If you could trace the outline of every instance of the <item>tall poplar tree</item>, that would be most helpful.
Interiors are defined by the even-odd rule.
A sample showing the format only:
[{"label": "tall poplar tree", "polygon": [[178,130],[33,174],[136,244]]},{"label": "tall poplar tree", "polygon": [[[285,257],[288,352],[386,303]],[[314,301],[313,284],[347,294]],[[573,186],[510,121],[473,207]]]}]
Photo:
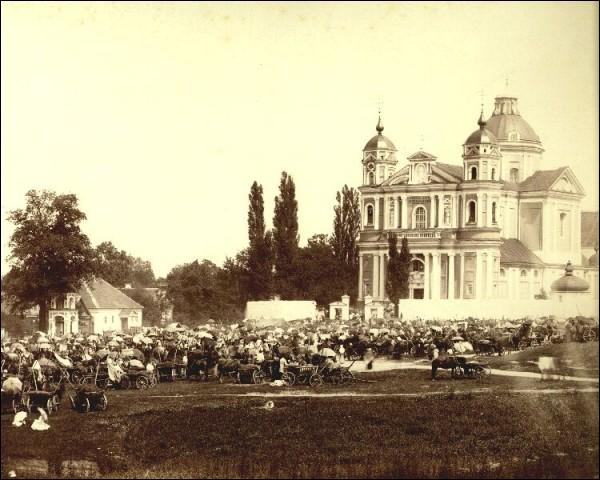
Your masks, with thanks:
[{"label": "tall poplar tree", "polygon": [[251,187],[249,198],[248,223],[248,237],[249,235],[247,290],[249,298],[255,300],[259,300],[268,298],[271,292],[272,268],[271,239],[270,232],[265,231],[264,211],[263,188],[255,180]]},{"label": "tall poplar tree", "polygon": [[399,270],[398,274],[399,282],[399,298],[404,299],[409,298],[410,265],[412,260],[408,245],[408,241],[406,237],[402,237],[401,246],[399,257]]},{"label": "tall poplar tree", "polygon": [[275,288],[284,300],[296,297],[296,290],[294,285],[298,250],[298,206],[295,196],[295,185],[293,179],[284,171],[281,176],[279,196],[275,197],[275,203],[273,223],[273,238],[275,273]]}]

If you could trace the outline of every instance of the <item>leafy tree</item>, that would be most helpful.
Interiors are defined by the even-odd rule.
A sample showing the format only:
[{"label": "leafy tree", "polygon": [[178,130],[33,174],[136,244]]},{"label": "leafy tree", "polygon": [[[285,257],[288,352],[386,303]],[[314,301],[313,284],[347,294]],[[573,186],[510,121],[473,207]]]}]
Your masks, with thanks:
[{"label": "leafy tree", "polygon": [[399,283],[398,288],[399,298],[404,299],[409,298],[409,287],[410,275],[411,255],[409,249],[407,237],[403,237],[401,243],[401,248],[399,256],[399,271],[398,275]]},{"label": "leafy tree", "polygon": [[358,191],[345,185],[341,191],[337,191],[336,198],[337,203],[334,207],[334,211],[333,234],[331,240],[334,254],[341,267],[340,275],[343,281],[345,291],[352,296],[356,296],[357,292],[357,288],[356,279],[358,275],[358,248],[357,244],[360,228],[360,215],[359,196]]},{"label": "leafy tree", "polygon": [[110,242],[103,242],[97,246],[95,250],[96,256],[96,274],[117,288],[122,288],[127,284],[132,284],[134,288],[143,287],[149,287],[154,286],[156,282],[153,270],[150,262],[130,255],[123,250],[118,249]]},{"label": "leafy tree", "polygon": [[246,286],[249,298],[255,300],[267,299],[271,292],[272,272],[271,233],[265,231],[263,189],[256,181],[252,184],[249,196],[248,225],[249,245],[247,253],[247,281]]},{"label": "leafy tree", "polygon": [[386,281],[386,292],[388,297],[392,304],[396,305],[400,296],[400,285],[401,281],[400,276],[400,259],[397,247],[397,237],[395,233],[390,233],[388,236],[388,257]]},{"label": "leafy tree", "polygon": [[96,274],[112,285],[118,288],[122,288],[129,282],[131,270],[131,257],[123,250],[119,250],[110,242],[102,242],[95,248],[96,258]]},{"label": "leafy tree", "polygon": [[3,280],[2,294],[6,300],[14,309],[21,310],[39,305],[40,330],[48,331],[48,307],[51,297],[78,290],[84,280],[91,278],[94,273],[94,253],[88,238],[80,229],[80,223],[87,217],[78,207],[78,201],[75,195],[71,194],[58,195],[54,192],[30,190],[26,195],[27,202],[25,208],[11,211],[7,218],[16,226],[9,242],[11,252],[7,259],[12,267]]},{"label": "leafy tree", "polygon": [[218,320],[240,319],[241,312],[232,301],[230,296],[223,286],[226,281],[223,270],[213,263],[205,259],[201,263],[196,261],[173,268],[167,277],[167,295],[173,304],[175,321],[193,325],[211,318]]},{"label": "leafy tree", "polygon": [[306,247],[300,248],[298,255],[298,267],[295,273],[294,283],[301,299],[315,300],[318,305],[326,306],[331,302],[339,299],[346,292],[343,277],[343,267],[335,256],[331,242],[327,235],[317,234],[309,238]]},{"label": "leafy tree", "polygon": [[297,293],[292,282],[295,275],[296,262],[298,253],[298,205],[295,196],[295,185],[293,179],[286,172],[282,172],[279,190],[280,194],[275,199],[275,205],[273,223],[273,240],[275,259],[275,284],[276,290],[283,299],[293,299]]}]

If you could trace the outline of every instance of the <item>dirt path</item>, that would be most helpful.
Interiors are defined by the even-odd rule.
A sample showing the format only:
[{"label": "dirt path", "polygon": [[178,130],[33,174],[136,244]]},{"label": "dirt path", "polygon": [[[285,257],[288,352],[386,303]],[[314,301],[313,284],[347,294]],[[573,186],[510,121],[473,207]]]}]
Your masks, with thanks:
[{"label": "dirt path", "polygon": [[[355,362],[351,369],[354,372],[381,372],[393,370],[411,369],[420,370],[431,370],[430,362],[426,360],[408,361],[399,361],[383,359],[373,361],[373,367],[370,371],[366,367],[366,362],[362,361]],[[492,375],[527,378],[541,379],[541,374],[533,372],[526,372],[512,371],[496,369],[491,370]],[[566,376],[562,380],[578,382],[596,383],[600,382],[598,378]],[[350,365],[347,361],[344,365]]]},{"label": "dirt path", "polygon": [[[439,396],[457,395],[483,394],[492,392],[491,387],[464,391],[418,392],[420,393],[371,393],[341,392],[319,393],[311,391],[276,392],[220,393],[207,393],[171,395],[157,395],[149,396],[149,398],[174,398],[197,397],[206,397],[210,396],[219,397],[252,397],[271,398],[275,397],[282,398],[295,398],[316,397],[320,398],[341,397],[366,397],[370,398],[377,397],[400,397],[419,398]],[[527,394],[553,395],[562,394],[589,393],[599,393],[599,388],[588,387],[580,389],[573,388],[557,389],[514,389],[502,391],[504,393]]]}]

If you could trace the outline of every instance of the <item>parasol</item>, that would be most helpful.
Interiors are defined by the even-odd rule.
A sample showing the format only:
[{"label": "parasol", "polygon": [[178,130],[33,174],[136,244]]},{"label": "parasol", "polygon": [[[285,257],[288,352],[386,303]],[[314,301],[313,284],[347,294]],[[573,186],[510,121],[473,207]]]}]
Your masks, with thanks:
[{"label": "parasol", "polygon": [[51,349],[52,347],[50,343],[38,343],[38,348],[41,349]]},{"label": "parasol", "polygon": [[319,353],[320,356],[325,357],[336,357],[336,353],[330,348],[323,348]]},{"label": "parasol", "polygon": [[464,341],[464,338],[460,336],[456,336],[452,338],[452,341],[456,342],[460,342]]},{"label": "parasol", "polygon": [[99,342],[99,337],[96,335],[91,335],[87,337],[87,340],[90,342]]},{"label": "parasol", "polygon": [[16,342],[17,343],[13,343],[10,347],[11,352],[25,352],[26,350],[25,346],[20,343]]},{"label": "parasol", "polygon": [[116,340],[112,340],[106,344],[108,345],[106,346],[113,347],[118,347],[120,345],[119,342],[115,341]]},{"label": "parasol", "polygon": [[110,352],[106,349],[100,349],[94,353],[94,356],[102,360],[103,358],[107,357]]}]

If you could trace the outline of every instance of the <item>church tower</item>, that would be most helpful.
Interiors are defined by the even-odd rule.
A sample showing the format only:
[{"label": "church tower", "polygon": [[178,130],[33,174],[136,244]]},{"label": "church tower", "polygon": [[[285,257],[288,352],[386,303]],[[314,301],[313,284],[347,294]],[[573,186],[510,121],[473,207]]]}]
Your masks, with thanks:
[{"label": "church tower", "polygon": [[377,134],[368,141],[363,150],[363,157],[362,161],[363,169],[363,185],[377,185],[382,183],[395,173],[397,162],[396,154],[397,150],[393,143],[386,137],[382,133],[384,128],[380,115],[378,121],[376,128]]},{"label": "church tower", "polygon": [[478,121],[479,129],[474,131],[467,139],[463,146],[463,158],[464,172],[463,177],[464,181],[500,181],[502,177],[501,171],[502,159],[495,135],[491,131],[486,128],[487,123],[484,118],[482,109],[480,117]]}]

